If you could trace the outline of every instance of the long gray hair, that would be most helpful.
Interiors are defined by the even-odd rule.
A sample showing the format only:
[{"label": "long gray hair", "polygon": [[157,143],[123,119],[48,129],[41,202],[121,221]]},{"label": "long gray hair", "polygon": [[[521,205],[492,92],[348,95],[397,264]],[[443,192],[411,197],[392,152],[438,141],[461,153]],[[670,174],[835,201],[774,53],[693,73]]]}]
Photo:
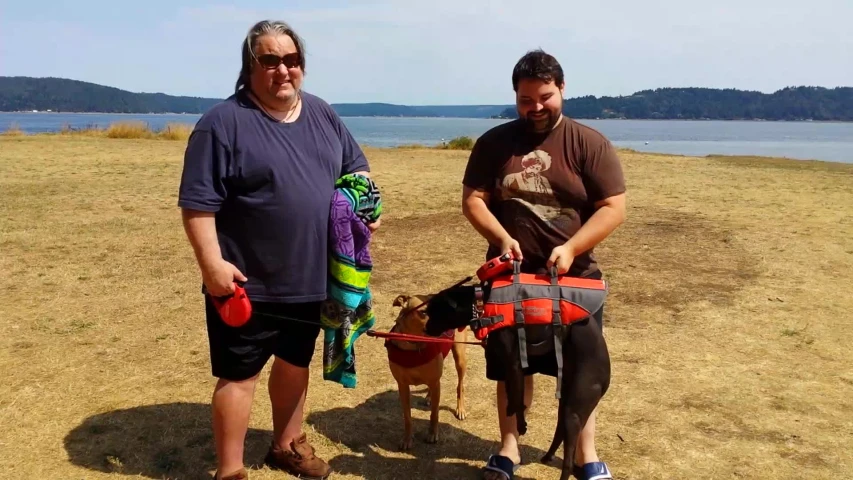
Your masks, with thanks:
[{"label": "long gray hair", "polygon": [[255,58],[255,50],[257,46],[258,39],[263,36],[268,34],[279,35],[286,35],[290,37],[295,45],[300,58],[300,67],[305,72],[305,53],[303,41],[288,24],[282,21],[263,20],[255,24],[249,31],[242,46],[242,63],[241,70],[235,85],[235,93],[245,86],[249,84],[249,78],[252,66],[252,62]]}]

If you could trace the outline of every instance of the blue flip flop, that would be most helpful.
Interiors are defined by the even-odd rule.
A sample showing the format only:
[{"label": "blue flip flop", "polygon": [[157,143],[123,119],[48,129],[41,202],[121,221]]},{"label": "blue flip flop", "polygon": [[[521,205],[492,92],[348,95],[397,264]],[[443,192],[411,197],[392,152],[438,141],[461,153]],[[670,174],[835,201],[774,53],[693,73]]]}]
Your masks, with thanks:
[{"label": "blue flip flop", "polygon": [[487,464],[484,468],[484,471],[493,471],[504,475],[507,480],[513,480],[515,472],[517,471],[520,466],[513,463],[512,460],[507,457],[500,455],[491,455],[488,459]]},{"label": "blue flip flop", "polygon": [[582,466],[574,465],[573,468],[573,476],[575,476],[577,480],[613,480],[612,475],[605,462],[591,462]]}]

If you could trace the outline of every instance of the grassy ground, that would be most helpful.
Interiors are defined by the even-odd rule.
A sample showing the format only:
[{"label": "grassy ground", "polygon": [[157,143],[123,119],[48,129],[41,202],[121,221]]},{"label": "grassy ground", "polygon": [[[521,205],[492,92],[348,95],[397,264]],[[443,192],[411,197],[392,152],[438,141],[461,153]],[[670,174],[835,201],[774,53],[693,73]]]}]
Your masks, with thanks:
[{"label": "grassy ground", "polygon": [[[622,156],[629,184],[629,220],[597,253],[613,288],[605,316],[615,377],[598,416],[598,450],[620,480],[690,478],[853,478],[853,321],[853,166],[751,158],[689,158],[625,152]],[[208,404],[212,388],[198,277],[175,204],[184,143],[59,135],[0,137],[0,372],[0,470],[21,478],[203,478],[215,467]],[[451,413],[455,371],[446,365],[440,444],[422,443],[429,411],[416,400],[416,445],[409,454],[394,452],[402,431],[399,404],[381,340],[364,337],[358,341],[359,387],[348,391],[321,380],[320,356],[315,357],[305,429],[321,454],[341,473],[335,478],[474,478],[497,442],[492,383],[485,381],[480,347],[470,347],[469,418],[458,422]],[[374,280],[379,328],[389,329],[395,313],[390,304],[397,294],[432,292],[474,272],[485,246],[459,213],[460,180],[466,157],[465,151],[418,149],[367,150],[388,209],[373,246],[377,267]],[[540,378],[524,448],[520,478],[557,478],[557,468],[534,463],[548,444],[554,423],[553,378]],[[257,392],[247,449],[247,463],[260,463],[272,433],[265,373]],[[283,474],[256,467],[252,479],[287,478]]]}]

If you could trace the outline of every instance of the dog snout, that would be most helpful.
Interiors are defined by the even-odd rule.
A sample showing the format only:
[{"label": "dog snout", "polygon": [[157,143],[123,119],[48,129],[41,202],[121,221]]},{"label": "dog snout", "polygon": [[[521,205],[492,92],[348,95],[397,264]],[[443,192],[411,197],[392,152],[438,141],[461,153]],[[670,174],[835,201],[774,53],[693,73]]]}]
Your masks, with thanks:
[{"label": "dog snout", "polygon": [[439,336],[445,332],[451,329],[456,327],[447,319],[440,317],[435,318],[429,318],[426,323],[424,330],[427,335],[432,336]]},{"label": "dog snout", "polygon": [[438,327],[437,327],[435,323],[428,322],[426,325],[424,330],[426,335],[433,336],[439,336],[444,330]]}]

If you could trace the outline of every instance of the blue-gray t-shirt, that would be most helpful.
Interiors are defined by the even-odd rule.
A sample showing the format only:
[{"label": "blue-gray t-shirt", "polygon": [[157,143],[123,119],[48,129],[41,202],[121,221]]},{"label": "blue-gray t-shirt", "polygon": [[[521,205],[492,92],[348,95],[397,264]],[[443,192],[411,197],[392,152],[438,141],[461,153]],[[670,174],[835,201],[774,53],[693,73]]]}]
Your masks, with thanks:
[{"label": "blue-gray t-shirt", "polygon": [[245,287],[250,300],[274,302],[312,302],[326,299],[329,212],[335,181],[344,174],[370,170],[362,151],[334,110],[319,97],[302,92],[302,110],[297,120],[291,123],[280,123],[266,115],[241,91],[213,107],[200,118],[188,141],[180,184],[178,205],[183,208],[216,213],[216,229],[223,258],[236,266],[248,279]]}]

